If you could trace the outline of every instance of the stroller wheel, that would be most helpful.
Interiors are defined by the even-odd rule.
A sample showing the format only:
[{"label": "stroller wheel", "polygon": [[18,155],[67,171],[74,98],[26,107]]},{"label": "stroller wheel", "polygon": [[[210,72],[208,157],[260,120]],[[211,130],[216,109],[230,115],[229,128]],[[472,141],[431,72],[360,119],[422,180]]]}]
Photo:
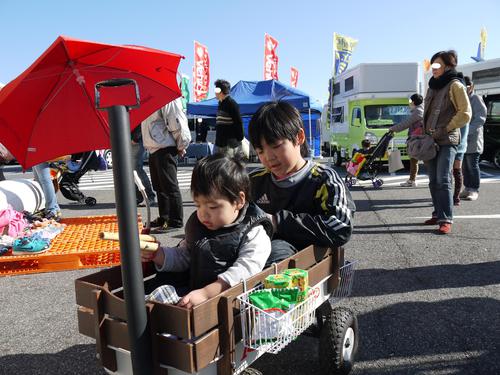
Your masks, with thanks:
[{"label": "stroller wheel", "polygon": [[85,200],[85,204],[89,206],[93,206],[96,205],[97,201],[96,200],[94,197],[86,197]]},{"label": "stroller wheel", "polygon": [[373,179],[373,183],[372,181],[374,187],[376,188],[380,188],[383,184],[383,180],[379,179],[375,179],[374,181]]}]

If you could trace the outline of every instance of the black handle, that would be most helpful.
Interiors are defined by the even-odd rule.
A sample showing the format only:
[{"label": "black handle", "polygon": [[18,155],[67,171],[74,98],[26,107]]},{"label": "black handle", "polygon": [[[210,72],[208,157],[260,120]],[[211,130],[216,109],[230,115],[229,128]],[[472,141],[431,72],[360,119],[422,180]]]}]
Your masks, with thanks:
[{"label": "black handle", "polygon": [[130,109],[138,108],[140,105],[140,95],[138,86],[136,81],[132,79],[122,78],[117,78],[99,82],[95,84],[95,101],[96,109],[101,110],[106,109],[110,107],[100,107],[100,92],[99,90],[103,87],[117,87],[129,85],[133,85],[135,87],[136,101],[136,105],[128,105],[127,108]]}]

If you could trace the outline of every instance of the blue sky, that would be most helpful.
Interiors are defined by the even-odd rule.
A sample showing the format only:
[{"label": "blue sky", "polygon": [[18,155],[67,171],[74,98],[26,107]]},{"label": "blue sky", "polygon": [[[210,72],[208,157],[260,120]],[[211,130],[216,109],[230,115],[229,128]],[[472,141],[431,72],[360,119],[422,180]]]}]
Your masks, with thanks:
[{"label": "blue sky", "polygon": [[256,0],[246,1],[229,0],[193,1],[184,0],[170,1],[89,0],[85,1],[33,0],[0,0],[1,31],[0,36],[0,82],[7,83],[23,71],[60,35],[114,44],[138,44],[181,54],[186,57],[181,64],[179,71],[191,75],[193,60],[193,41],[197,40],[208,47],[211,61],[211,82],[218,78],[225,78],[234,84],[239,80],[263,80],[264,33],[268,33],[278,40],[279,78],[286,83],[290,83],[290,65],[299,69],[299,88],[325,103],[327,96],[328,80],[332,67],[332,36],[334,31],[360,40],[349,65],[371,62],[420,62],[437,51],[452,48],[457,50],[460,63],[473,62],[469,57],[476,54],[481,26],[487,27],[488,43],[485,54],[486,59],[500,58],[500,2],[495,0],[455,1],[448,0],[394,1],[357,1],[353,0],[335,1]]}]

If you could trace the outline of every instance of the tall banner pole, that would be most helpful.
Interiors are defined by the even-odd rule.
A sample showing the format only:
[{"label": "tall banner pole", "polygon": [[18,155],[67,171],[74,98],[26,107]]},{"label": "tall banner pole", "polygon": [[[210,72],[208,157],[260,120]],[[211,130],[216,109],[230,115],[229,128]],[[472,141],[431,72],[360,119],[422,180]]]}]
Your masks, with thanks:
[{"label": "tall banner pole", "polygon": [[330,110],[329,135],[329,153],[330,161],[332,156],[331,136],[333,125],[333,108],[334,88],[334,84],[336,65],[336,34],[334,31],[333,38],[333,59],[332,72],[330,82]]}]

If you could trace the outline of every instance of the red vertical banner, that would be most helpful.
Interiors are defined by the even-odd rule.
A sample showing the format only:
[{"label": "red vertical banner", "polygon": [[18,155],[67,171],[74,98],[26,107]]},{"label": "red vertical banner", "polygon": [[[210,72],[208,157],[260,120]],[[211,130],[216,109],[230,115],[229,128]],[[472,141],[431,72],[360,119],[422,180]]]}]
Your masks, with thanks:
[{"label": "red vertical banner", "polygon": [[278,46],[278,41],[269,35],[265,33],[265,40],[264,63],[264,80],[274,79],[278,81],[278,58],[276,50]]},{"label": "red vertical banner", "polygon": [[207,98],[208,96],[210,75],[209,72],[209,56],[207,47],[196,41],[194,43],[194,56],[193,79],[193,83],[194,101],[197,102]]},{"label": "red vertical banner", "polygon": [[299,72],[298,71],[295,67],[291,67],[291,76],[290,83],[292,87],[296,88],[297,86],[299,76]]}]

